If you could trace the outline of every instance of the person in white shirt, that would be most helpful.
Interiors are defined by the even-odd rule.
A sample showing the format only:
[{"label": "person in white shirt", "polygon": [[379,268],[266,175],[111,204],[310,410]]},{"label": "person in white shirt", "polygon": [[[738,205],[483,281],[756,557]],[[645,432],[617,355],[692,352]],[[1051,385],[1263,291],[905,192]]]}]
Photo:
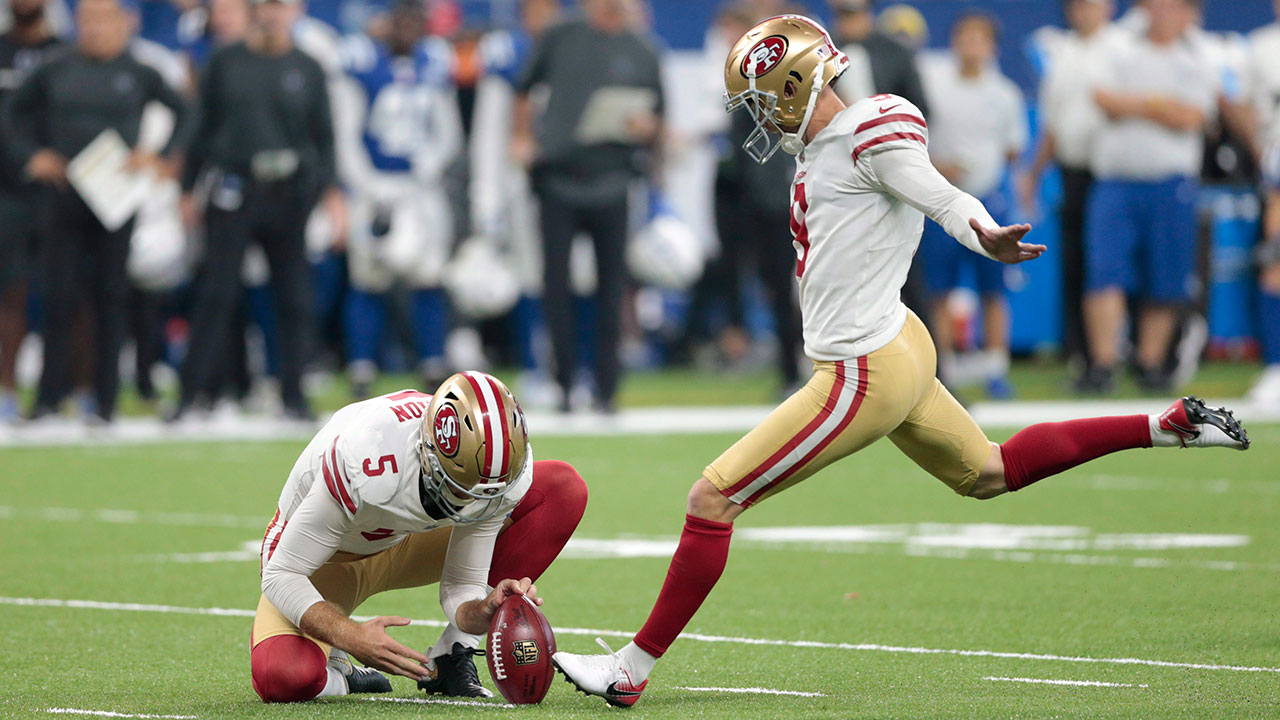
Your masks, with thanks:
[{"label": "person in white shirt", "polygon": [[[433,395],[407,390],[351,404],[336,412],[298,458],[281,493],[261,547],[261,596],[250,636],[252,685],[264,702],[297,702],[358,692],[389,692],[392,685],[377,670],[412,678],[428,693],[475,697],[493,695],[479,683],[472,656],[496,609],[510,596],[523,595],[540,604],[534,582],[565,546],[586,509],[587,486],[570,464],[553,461],[533,462],[525,416],[505,384],[485,373],[467,372],[451,376]],[[394,641],[385,630],[411,623],[398,615],[357,622],[349,617],[367,598],[387,590],[436,585],[448,625],[435,648],[424,654]],[[372,668],[355,668],[351,657]]]},{"label": "person in white shirt", "polygon": [[1120,343],[1128,296],[1141,300],[1135,361],[1141,387],[1154,391],[1168,390],[1172,381],[1164,365],[1177,320],[1178,308],[1190,301],[1197,291],[1195,270],[1197,180],[1202,162],[1204,126],[1216,106],[1217,81],[1210,63],[1186,37],[1197,16],[1196,0],[1150,0],[1144,5],[1150,24],[1145,34],[1107,52],[1106,79],[1094,93],[1096,104],[1107,117],[1092,147],[1091,168],[1097,180],[1090,196],[1086,222],[1086,329],[1093,366],[1077,380],[1078,390],[1106,394],[1114,390],[1114,370],[1120,359]]},{"label": "person in white shirt", "polygon": [[[710,465],[688,491],[686,522],[657,603],[634,640],[617,652],[601,655],[553,654],[554,665],[580,690],[619,706],[633,706],[643,693],[652,670],[709,595],[726,566],[734,520],[748,509],[886,436],[913,461],[961,495],[981,499],[997,497],[1106,454],[1129,448],[1198,445],[1248,447],[1247,435],[1227,410],[1210,410],[1193,397],[1176,401],[1165,413],[1034,424],[997,446],[935,378],[935,346],[921,322],[899,299],[926,214],[972,252],[1010,264],[1038,258],[1047,248],[1022,241],[1030,225],[998,226],[978,200],[948,183],[929,161],[929,130],[919,109],[899,95],[876,95],[846,106],[832,87],[849,63],[817,22],[799,15],[786,15],[769,19],[749,30],[732,49],[725,64],[726,109],[749,111],[757,127],[742,147],[760,163],[781,148],[796,156],[791,225],[807,355],[815,361],[812,379]],[[729,595],[717,609],[721,614],[745,603]],[[899,478],[867,478],[866,482],[896,482]]]},{"label": "person in white shirt", "polygon": [[1044,171],[1050,163],[1056,164],[1061,175],[1063,201],[1058,209],[1060,229],[1060,255],[1064,319],[1063,352],[1068,357],[1088,364],[1083,322],[1084,262],[1084,225],[1086,201],[1093,179],[1089,167],[1093,142],[1106,119],[1092,97],[1105,67],[1107,48],[1123,39],[1109,21],[1115,12],[1113,0],[1066,0],[1064,7],[1070,30],[1057,37],[1046,53],[1047,66],[1040,88],[1039,108],[1040,138],[1031,166],[1017,180],[1019,199],[1023,208],[1034,209]]},{"label": "person in white shirt", "polygon": [[[1250,69],[1248,84],[1259,126],[1263,157],[1263,175],[1266,197],[1262,241],[1257,254],[1260,271],[1260,331],[1265,369],[1248,396],[1259,404],[1280,405],[1280,20],[1256,31],[1250,35]],[[1276,15],[1280,19],[1280,0],[1274,2]]]},{"label": "person in white shirt", "polygon": [[[1020,89],[995,66],[999,30],[995,19],[982,12],[970,12],[961,16],[951,28],[951,52],[954,62],[939,65],[926,76],[926,88],[933,111],[930,117],[930,155],[935,166],[948,181],[981,201],[999,224],[1011,213],[1004,185],[1009,167],[1024,150],[1028,135],[1025,106]],[[1009,317],[1004,265],[964,250],[937,223],[927,223],[921,243],[921,259],[933,305],[934,320],[932,328],[939,350],[939,366],[943,383],[952,384],[959,380],[955,365],[948,297],[968,273],[981,296],[984,346],[979,375],[993,398],[1008,398],[1014,391],[1007,378],[1009,367]]]}]

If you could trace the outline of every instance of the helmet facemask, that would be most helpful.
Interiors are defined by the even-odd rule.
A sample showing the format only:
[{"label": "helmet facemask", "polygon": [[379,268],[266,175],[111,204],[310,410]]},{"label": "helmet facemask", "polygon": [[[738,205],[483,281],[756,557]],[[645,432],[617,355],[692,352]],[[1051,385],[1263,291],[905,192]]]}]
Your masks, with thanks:
[{"label": "helmet facemask", "polygon": [[[725,92],[724,97],[726,112],[731,113],[744,108],[750,113],[755,126],[742,145],[742,149],[760,165],[767,163],[779,148],[792,155],[797,155],[804,150],[804,134],[811,119],[819,96],[824,86],[824,72],[820,67],[814,76],[805,112],[797,129],[793,132],[786,131],[775,120],[779,99],[775,93],[756,88],[755,77],[749,77],[747,89],[733,96]],[[788,89],[795,88],[796,80],[788,79],[784,87]]]},{"label": "helmet facemask", "polygon": [[[420,454],[422,461],[421,489],[424,508],[432,502],[447,518],[457,524],[468,524],[482,522],[495,516],[500,512],[505,496],[513,487],[513,483],[505,481],[476,484],[469,488],[463,486],[450,477],[438,459],[435,449],[425,437],[420,445]],[[519,471],[510,476],[517,479],[523,473],[523,466]]]}]

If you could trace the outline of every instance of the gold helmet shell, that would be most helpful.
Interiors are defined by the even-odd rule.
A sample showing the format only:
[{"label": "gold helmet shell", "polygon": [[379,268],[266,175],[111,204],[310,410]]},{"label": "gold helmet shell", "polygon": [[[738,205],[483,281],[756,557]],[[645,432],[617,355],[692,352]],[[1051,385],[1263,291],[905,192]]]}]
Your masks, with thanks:
[{"label": "gold helmet shell", "polygon": [[835,81],[849,66],[849,58],[837,49],[826,30],[816,21],[800,15],[780,15],[763,21],[746,32],[731,49],[725,63],[725,107],[729,113],[745,107],[751,114],[757,126],[743,145],[743,149],[762,165],[781,147],[793,155],[803,150],[803,136],[821,90]]},{"label": "gold helmet shell", "polygon": [[423,472],[423,503],[433,502],[450,519],[457,523],[479,522],[494,516],[499,510],[507,493],[512,490],[524,469],[528,456],[528,428],[521,406],[505,384],[490,374],[472,371],[454,374],[436,390],[422,422],[420,450]]}]

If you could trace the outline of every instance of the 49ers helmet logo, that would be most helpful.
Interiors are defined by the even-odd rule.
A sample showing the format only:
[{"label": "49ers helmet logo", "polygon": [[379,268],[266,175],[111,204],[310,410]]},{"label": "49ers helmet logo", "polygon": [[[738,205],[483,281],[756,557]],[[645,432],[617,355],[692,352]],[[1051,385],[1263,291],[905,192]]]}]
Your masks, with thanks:
[{"label": "49ers helmet logo", "polygon": [[760,77],[775,68],[781,61],[787,51],[788,41],[786,37],[781,35],[772,35],[757,42],[744,56],[741,67],[741,73],[745,78]]},{"label": "49ers helmet logo", "polygon": [[456,411],[451,404],[446,404],[439,409],[434,420],[434,438],[436,450],[447,457],[452,457],[457,454],[460,444],[460,436],[459,419]]}]

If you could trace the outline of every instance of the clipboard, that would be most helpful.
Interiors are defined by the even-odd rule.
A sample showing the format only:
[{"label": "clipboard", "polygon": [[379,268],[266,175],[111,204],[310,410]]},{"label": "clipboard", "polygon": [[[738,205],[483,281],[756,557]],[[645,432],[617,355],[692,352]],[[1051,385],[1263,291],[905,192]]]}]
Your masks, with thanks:
[{"label": "clipboard", "polygon": [[628,120],[633,115],[654,113],[658,102],[657,92],[650,88],[623,86],[606,86],[595,91],[590,97],[574,132],[574,140],[583,145],[617,142],[627,144],[634,142],[627,130]]},{"label": "clipboard", "polygon": [[67,169],[68,181],[107,230],[115,232],[135,215],[152,191],[155,180],[149,173],[129,170],[127,164],[131,151],[117,131],[108,127],[69,162]]}]

